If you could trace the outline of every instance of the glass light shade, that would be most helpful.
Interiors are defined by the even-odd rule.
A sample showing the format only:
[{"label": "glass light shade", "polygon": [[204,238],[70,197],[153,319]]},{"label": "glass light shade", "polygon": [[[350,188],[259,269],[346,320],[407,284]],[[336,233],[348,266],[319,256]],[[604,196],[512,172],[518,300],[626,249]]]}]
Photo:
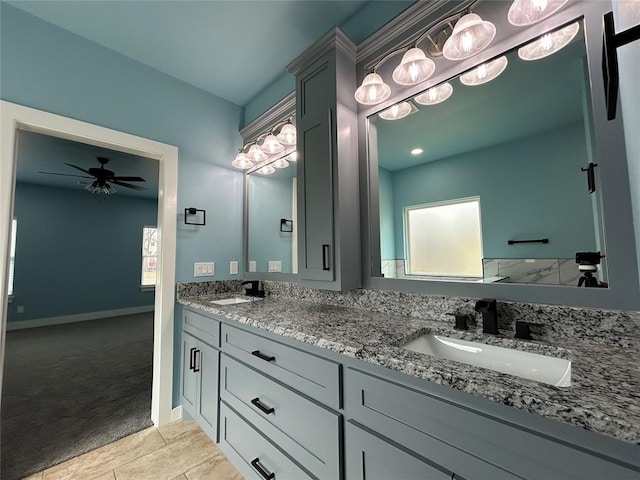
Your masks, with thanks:
[{"label": "glass light shade", "polygon": [[118,191],[113,186],[108,183],[96,180],[86,185],[85,189],[91,193],[101,195],[110,195]]},{"label": "glass light shade", "polygon": [[580,27],[578,22],[576,22],[556,31],[548,33],[536,40],[518,49],[518,56],[524,60],[537,60],[551,55],[564,47],[571,42],[578,32]]},{"label": "glass light shade", "polygon": [[371,73],[364,78],[361,86],[355,91],[355,98],[357,102],[366,105],[374,105],[382,102],[389,98],[391,91],[389,85],[385,84],[379,74]]},{"label": "glass light shade", "polygon": [[258,173],[264,175],[270,175],[274,173],[275,173],[276,169],[271,165],[266,165],[256,171]]},{"label": "glass light shade", "polygon": [[290,123],[286,123],[282,128],[280,132],[276,137],[279,142],[284,145],[295,145],[297,140],[296,126]]},{"label": "glass light shade", "polygon": [[263,151],[269,155],[273,155],[282,152],[285,148],[277,139],[275,135],[269,134],[264,140],[260,147]]},{"label": "glass light shade", "polygon": [[510,7],[508,14],[508,21],[515,26],[525,26],[533,24],[551,15],[561,8],[568,0],[515,0]]},{"label": "glass light shade", "polygon": [[409,115],[412,111],[411,104],[405,101],[394,105],[383,111],[378,114],[380,118],[387,120],[397,120],[405,117]]},{"label": "glass light shade", "polygon": [[487,63],[482,64],[460,76],[461,83],[468,86],[474,86],[486,83],[494,79],[504,71],[508,63],[506,56],[502,56]]},{"label": "glass light shade", "polygon": [[281,158],[272,163],[273,167],[280,169],[289,167],[289,163],[286,159],[286,156],[285,158]]},{"label": "glass light shade", "polygon": [[494,24],[488,21],[484,21],[479,15],[473,13],[469,13],[458,20],[454,28],[451,36],[445,43],[443,49],[443,56],[450,60],[462,60],[478,54],[488,46],[494,38],[496,33],[496,28]]},{"label": "glass light shade", "polygon": [[435,64],[431,59],[427,58],[424,52],[419,48],[414,47],[405,52],[399,65],[394,70],[392,76],[394,82],[400,85],[413,85],[422,82],[431,77],[435,70]]},{"label": "glass light shade", "polygon": [[254,166],[254,162],[242,152],[239,152],[236,156],[232,162],[232,166],[239,169],[245,170],[250,168]]},{"label": "glass light shade", "polygon": [[293,161],[293,162],[297,161],[297,157],[298,157],[297,151],[294,151],[286,157],[285,158],[289,161]]},{"label": "glass light shade", "polygon": [[268,157],[261,149],[257,144],[253,144],[250,148],[247,154],[250,160],[257,164],[267,159]]},{"label": "glass light shade", "polygon": [[453,88],[451,84],[447,82],[437,86],[433,87],[418,95],[413,99],[418,103],[422,105],[434,105],[443,102],[449,98],[453,92]]}]

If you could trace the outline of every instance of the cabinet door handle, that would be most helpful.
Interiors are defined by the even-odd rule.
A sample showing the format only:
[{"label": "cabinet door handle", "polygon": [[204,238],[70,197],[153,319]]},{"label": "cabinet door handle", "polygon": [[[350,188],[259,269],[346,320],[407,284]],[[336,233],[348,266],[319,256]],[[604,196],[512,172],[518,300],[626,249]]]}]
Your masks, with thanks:
[{"label": "cabinet door handle", "polygon": [[322,270],[324,271],[328,271],[330,270],[329,251],[329,244],[323,244],[322,247]]},{"label": "cabinet door handle", "polygon": [[253,399],[252,398],[251,403],[259,409],[266,414],[270,414],[274,412],[275,411],[273,407],[268,407],[263,404],[260,400],[259,397],[257,397]]},{"label": "cabinet door handle", "polygon": [[198,366],[197,355],[201,353],[201,352],[198,348],[194,353],[194,372],[199,372],[200,370],[200,368]]},{"label": "cabinet door handle", "polygon": [[194,354],[197,349],[196,347],[192,347],[190,350],[190,365],[189,369],[193,371],[195,371],[195,356]]},{"label": "cabinet door handle", "polygon": [[257,457],[249,463],[251,463],[251,464],[265,480],[274,480],[275,478],[275,473],[267,471],[260,463],[259,458]]},{"label": "cabinet door handle", "polygon": [[254,350],[256,351],[252,351],[251,354],[259,358],[268,362],[276,361],[275,360],[275,356],[270,356],[263,354],[258,350]]}]

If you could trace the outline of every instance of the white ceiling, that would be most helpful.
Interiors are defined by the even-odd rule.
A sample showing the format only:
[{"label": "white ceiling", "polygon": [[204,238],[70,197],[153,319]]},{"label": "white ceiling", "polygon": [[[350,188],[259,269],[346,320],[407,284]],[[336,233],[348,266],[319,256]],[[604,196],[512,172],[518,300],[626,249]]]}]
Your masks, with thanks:
[{"label": "white ceiling", "polygon": [[85,1],[54,0],[50,1],[20,1],[5,2],[28,13],[234,103],[242,107],[284,72],[287,65],[331,28],[344,22],[368,2],[363,0],[261,0],[143,1],[139,0]]}]

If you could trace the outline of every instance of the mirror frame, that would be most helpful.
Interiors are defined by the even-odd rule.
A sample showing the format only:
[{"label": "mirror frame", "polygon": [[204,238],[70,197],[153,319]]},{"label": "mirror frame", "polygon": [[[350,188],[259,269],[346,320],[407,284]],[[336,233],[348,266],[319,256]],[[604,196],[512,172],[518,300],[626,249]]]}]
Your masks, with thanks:
[{"label": "mirror frame", "polygon": [[[295,114],[296,94],[292,92],[272,107],[249,124],[240,130],[241,135],[245,144],[251,141],[280,121]],[[243,247],[244,267],[243,278],[249,278],[259,280],[267,280],[289,282],[293,283],[297,282],[298,275],[293,273],[273,272],[249,272],[249,176],[246,171],[243,174]]]},{"label": "mirror frame", "polygon": [[[362,288],[451,296],[496,298],[500,300],[626,310],[640,310],[640,287],[631,202],[631,196],[622,115],[608,122],[601,67],[603,15],[613,9],[610,1],[577,1],[566,5],[559,12],[536,24],[526,27],[513,27],[507,22],[506,15],[510,2],[482,2],[474,10],[484,18],[489,18],[496,23],[498,34],[490,47],[474,57],[458,62],[440,63],[435,75],[424,83],[405,88],[392,84],[392,95],[386,102],[370,107],[359,105],[358,124],[361,205],[367,206],[361,210],[362,257],[363,271]],[[447,281],[394,279],[372,276],[373,264],[381,258],[372,245],[372,235],[379,235],[379,210],[377,195],[378,181],[377,160],[373,169],[369,164],[368,117],[394,104],[462,73],[479,64],[525,43],[547,32],[580,19],[583,21],[589,79],[593,129],[591,141],[593,145],[595,161],[600,164],[598,175],[608,269],[609,288],[581,288],[569,286],[495,283],[491,284],[461,283]],[[442,15],[442,10],[451,10],[453,2],[437,5],[418,5],[411,7],[372,37],[359,46],[357,63],[358,83],[373,65],[389,51],[408,43]],[[455,2],[456,10],[464,6]],[[504,15],[496,14],[497,10],[504,10]]]}]

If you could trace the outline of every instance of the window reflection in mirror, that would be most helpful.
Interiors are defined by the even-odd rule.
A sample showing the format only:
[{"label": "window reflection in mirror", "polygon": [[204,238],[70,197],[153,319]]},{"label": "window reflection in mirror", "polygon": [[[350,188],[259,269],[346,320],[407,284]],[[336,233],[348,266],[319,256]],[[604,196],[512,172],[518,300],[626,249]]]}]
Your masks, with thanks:
[{"label": "window reflection in mirror", "polygon": [[248,272],[297,273],[297,247],[296,243],[297,233],[296,210],[296,167],[295,156],[288,155],[285,162],[277,160],[247,175],[248,209]]},{"label": "window reflection in mirror", "polygon": [[[379,232],[372,232],[372,252],[380,252],[380,263],[374,262],[373,276],[411,279],[577,285],[584,274],[576,263],[576,252],[602,251],[599,190],[589,195],[584,167],[598,159],[592,158],[590,96],[582,23],[578,22],[578,33],[568,45],[552,55],[524,61],[516,49],[498,57],[499,69],[486,64],[440,84],[448,86],[426,91],[407,100],[412,109],[405,117],[389,120],[393,115],[374,114],[368,118],[370,164],[377,169],[378,183],[371,185],[372,203],[379,206]],[[457,220],[444,209],[432,218],[425,218],[417,231],[412,216],[430,205],[458,205],[471,198],[476,199],[480,214],[466,220]],[[595,275],[599,281],[606,282],[606,269],[603,263]],[[415,260],[416,252],[429,259],[430,264],[418,266]],[[493,80],[483,81],[495,70],[502,70]],[[473,234],[473,226],[478,217],[480,230]]]}]

